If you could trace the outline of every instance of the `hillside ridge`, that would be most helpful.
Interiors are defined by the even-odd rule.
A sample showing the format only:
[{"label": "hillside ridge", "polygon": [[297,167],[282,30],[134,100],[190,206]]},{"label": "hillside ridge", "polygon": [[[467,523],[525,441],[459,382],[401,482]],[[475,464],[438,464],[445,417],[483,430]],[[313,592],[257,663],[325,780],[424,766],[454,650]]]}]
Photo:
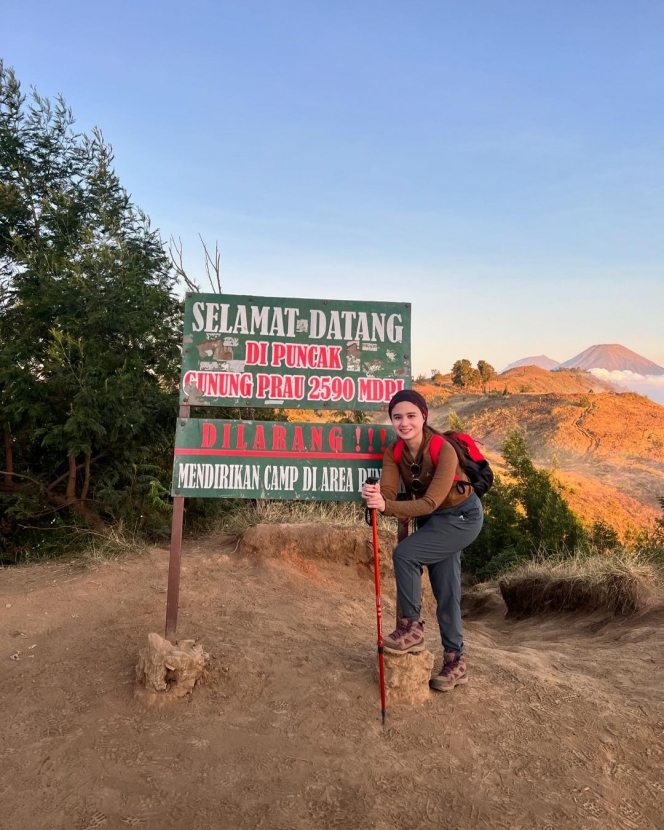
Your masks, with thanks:
[{"label": "hillside ridge", "polygon": [[502,370],[501,374],[515,368],[523,366],[535,366],[542,369],[548,370],[552,370],[560,366],[560,362],[552,359],[543,354],[542,355],[526,357],[511,363]]}]

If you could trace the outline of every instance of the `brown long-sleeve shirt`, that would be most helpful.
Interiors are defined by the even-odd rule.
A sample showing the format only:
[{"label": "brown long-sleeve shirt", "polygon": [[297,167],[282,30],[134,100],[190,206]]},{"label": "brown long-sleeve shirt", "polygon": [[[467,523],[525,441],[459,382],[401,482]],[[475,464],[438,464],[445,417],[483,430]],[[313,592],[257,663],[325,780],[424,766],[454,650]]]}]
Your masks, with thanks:
[{"label": "brown long-sleeve shirt", "polygon": [[[390,445],[385,452],[379,489],[385,500],[385,515],[407,518],[427,515],[440,508],[453,507],[467,499],[473,492],[472,487],[466,486],[461,493],[455,485],[454,476],[458,476],[466,482],[468,478],[458,465],[457,455],[450,443],[445,441],[441,448],[437,466],[432,461],[429,450],[429,446],[434,433],[425,428],[424,435],[424,444],[414,458],[405,442],[400,465],[396,463],[393,453],[395,444]],[[400,476],[403,480],[408,491],[414,478],[422,482],[424,492],[421,496],[415,495],[414,500],[396,501]],[[421,469],[419,474],[413,476],[409,466],[415,462],[419,464]]]}]

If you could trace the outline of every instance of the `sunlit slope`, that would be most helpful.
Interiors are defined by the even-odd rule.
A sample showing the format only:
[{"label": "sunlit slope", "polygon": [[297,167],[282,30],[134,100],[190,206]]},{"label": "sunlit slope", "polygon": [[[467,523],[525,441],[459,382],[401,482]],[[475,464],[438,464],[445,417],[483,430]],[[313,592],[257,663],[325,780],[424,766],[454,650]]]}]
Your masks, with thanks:
[{"label": "sunlit slope", "polygon": [[509,393],[552,393],[566,395],[580,394],[594,392],[615,391],[615,387],[586,371],[570,369],[562,369],[551,371],[531,365],[513,368],[500,374],[491,384],[490,388],[501,392],[506,388]]},{"label": "sunlit slope", "polygon": [[[549,393],[569,395],[617,391],[615,386],[606,381],[597,378],[589,372],[577,369],[561,369],[552,371],[533,365],[527,365],[510,369],[496,376],[486,387],[486,392],[503,393],[506,389],[508,393],[531,394],[545,394]],[[441,382],[436,384],[429,382],[415,384],[415,388],[419,390],[429,402],[451,394],[458,394],[460,390],[452,384],[451,374],[441,375]],[[478,388],[464,390],[473,395],[483,390]]]},{"label": "sunlit slope", "polygon": [[446,427],[450,409],[454,409],[489,446],[497,449],[510,429],[518,425],[527,433],[530,449],[550,462],[553,454],[559,451],[571,453],[577,456],[610,459],[618,463],[641,463],[664,472],[664,407],[634,393],[569,396],[559,395],[451,396],[443,407],[432,408],[431,422]]},{"label": "sunlit slope", "polygon": [[[624,529],[630,521],[636,523],[659,512],[658,496],[664,495],[664,407],[634,393],[623,394],[543,395],[526,394],[503,396],[451,396],[444,405],[432,408],[430,419],[433,425],[443,429],[448,427],[450,409],[461,417],[465,427],[493,452],[499,452],[506,433],[517,427],[524,432],[533,458],[539,465],[557,468],[563,481],[576,491],[569,496],[570,502],[584,519],[607,518],[618,529]],[[647,509],[644,514],[637,508],[638,504]]]}]

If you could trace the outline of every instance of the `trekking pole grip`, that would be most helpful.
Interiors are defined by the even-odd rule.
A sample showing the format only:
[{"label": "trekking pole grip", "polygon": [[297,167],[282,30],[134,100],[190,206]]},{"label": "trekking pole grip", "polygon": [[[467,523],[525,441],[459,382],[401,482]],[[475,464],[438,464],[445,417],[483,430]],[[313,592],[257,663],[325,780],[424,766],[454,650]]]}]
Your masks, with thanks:
[{"label": "trekking pole grip", "polygon": [[[371,508],[365,507],[365,521],[367,525],[372,526],[372,512],[375,516],[375,508]],[[375,476],[369,476],[365,481],[366,484],[373,485],[378,483],[379,479]]]}]

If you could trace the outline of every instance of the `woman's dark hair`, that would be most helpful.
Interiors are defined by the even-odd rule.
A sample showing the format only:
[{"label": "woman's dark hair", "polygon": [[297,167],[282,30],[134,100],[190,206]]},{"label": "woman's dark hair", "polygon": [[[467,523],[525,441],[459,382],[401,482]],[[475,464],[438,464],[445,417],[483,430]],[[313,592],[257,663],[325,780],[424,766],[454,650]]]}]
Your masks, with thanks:
[{"label": "woman's dark hair", "polygon": [[466,458],[461,444],[453,431],[449,431],[441,432],[426,423],[424,428],[436,435],[442,436],[447,441],[448,441],[456,453],[459,467],[465,472],[466,470]]}]

